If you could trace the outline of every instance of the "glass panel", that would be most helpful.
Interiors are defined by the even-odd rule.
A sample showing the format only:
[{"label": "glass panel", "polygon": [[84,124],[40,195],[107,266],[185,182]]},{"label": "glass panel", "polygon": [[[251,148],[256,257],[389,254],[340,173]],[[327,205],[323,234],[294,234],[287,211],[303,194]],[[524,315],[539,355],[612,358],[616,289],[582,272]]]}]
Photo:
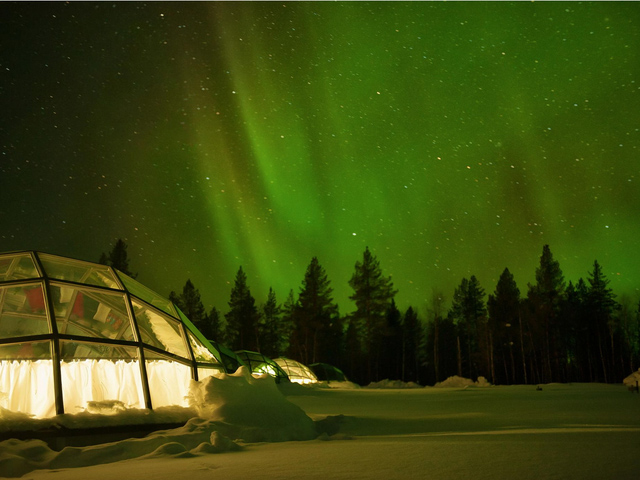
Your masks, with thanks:
[{"label": "glass panel", "polygon": [[170,317],[150,308],[132,298],[135,316],[141,336],[143,342],[162,349],[185,358],[189,358],[187,348],[181,332],[179,322]]},{"label": "glass panel", "polygon": [[207,377],[212,376],[216,376],[222,373],[225,373],[223,369],[221,368],[198,367],[197,369],[198,373],[198,377],[199,381],[204,381]]},{"label": "glass panel", "polygon": [[67,280],[75,282],[117,289],[120,288],[116,280],[108,267],[104,265],[95,264],[44,254],[38,254],[45,271],[49,277],[61,280]]},{"label": "glass panel", "polygon": [[77,342],[61,341],[61,373],[65,413],[77,413],[83,411],[105,414],[115,413],[130,408],[144,408],[144,400],[139,362],[137,354],[138,350],[134,347]]},{"label": "glass panel", "polygon": [[188,332],[189,341],[196,361],[198,362],[213,363],[219,363],[219,361],[211,351],[190,332]]},{"label": "glass panel", "polygon": [[132,328],[125,302],[125,294],[121,293],[83,289],[65,285],[53,284],[51,290],[55,313],[58,332],[62,334],[69,334],[93,337],[117,339],[132,341],[134,340]]},{"label": "glass panel", "polygon": [[145,350],[145,354],[146,366],[152,405],[154,409],[156,407],[176,405],[185,407],[189,406],[188,398],[189,390],[189,386],[192,378],[191,373],[191,367],[177,362],[168,360],[149,350]]},{"label": "glass panel", "polygon": [[21,336],[44,334],[50,333],[49,324],[46,314],[44,293],[41,283],[22,286],[15,286],[0,288],[0,338],[9,338]]},{"label": "glass panel", "polygon": [[119,276],[128,291],[132,294],[159,309],[177,318],[177,315],[171,301],[161,296],[145,286],[123,273],[118,271]]},{"label": "glass panel", "polygon": [[119,359],[130,360],[138,358],[137,348],[129,346],[70,341],[60,340],[61,360],[65,361],[69,361],[77,359]]},{"label": "glass panel", "polygon": [[39,278],[40,276],[30,254],[14,254],[0,257],[0,282],[4,281],[34,278]]},{"label": "glass panel", "polygon": [[50,349],[50,341],[7,345],[0,345],[0,407],[16,412],[20,412],[39,417],[49,417],[55,415],[55,401],[53,381],[53,370]]}]

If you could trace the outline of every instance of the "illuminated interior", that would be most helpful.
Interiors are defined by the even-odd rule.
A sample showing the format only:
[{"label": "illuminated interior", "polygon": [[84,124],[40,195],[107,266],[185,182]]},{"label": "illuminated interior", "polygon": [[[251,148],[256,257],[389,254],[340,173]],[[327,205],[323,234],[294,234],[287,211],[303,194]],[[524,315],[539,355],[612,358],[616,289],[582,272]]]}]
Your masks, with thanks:
[{"label": "illuminated interior", "polygon": [[282,357],[274,359],[274,361],[287,375],[290,381],[293,382],[303,384],[317,383],[318,379],[311,369],[301,363],[291,359]]},{"label": "illuminated interior", "polygon": [[0,255],[0,407],[38,417],[49,417],[57,414],[96,411],[96,405],[109,407],[109,412],[130,408],[150,408],[175,405],[188,407],[187,398],[190,380],[226,371],[219,352],[174,304],[118,270],[102,265],[36,252],[13,252]]}]

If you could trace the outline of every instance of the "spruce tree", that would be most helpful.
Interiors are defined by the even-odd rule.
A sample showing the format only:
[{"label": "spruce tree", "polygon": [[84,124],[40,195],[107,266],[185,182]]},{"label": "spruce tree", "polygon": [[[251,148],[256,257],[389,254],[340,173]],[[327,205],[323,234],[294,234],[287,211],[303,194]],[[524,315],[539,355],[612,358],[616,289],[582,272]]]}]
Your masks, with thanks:
[{"label": "spruce tree", "polygon": [[379,374],[378,369],[380,357],[382,333],[385,327],[386,313],[391,301],[397,292],[393,287],[392,277],[383,277],[379,262],[367,247],[364,252],[362,262],[358,261],[355,265],[355,271],[348,283],[353,288],[354,292],[349,298],[356,303],[356,310],[352,315],[352,320],[355,328],[359,330],[363,352],[366,356],[367,374],[370,381],[374,379],[379,380]]},{"label": "spruce tree", "polygon": [[485,329],[486,315],[486,309],[484,299],[485,294],[476,277],[472,275],[469,279],[463,278],[459,286],[455,289],[450,312],[450,316],[456,325],[457,333],[456,347],[458,354],[458,376],[476,377],[479,373],[482,350],[487,348],[484,344],[482,333]]},{"label": "spruce tree", "polygon": [[[488,321],[490,365],[492,383],[496,384],[503,383],[516,383],[516,372],[521,370],[515,366],[521,362],[515,362],[519,355],[518,340],[520,336],[518,332],[520,311],[520,293],[513,276],[509,270],[505,268],[498,281],[494,294],[489,296],[487,303],[489,316]],[[495,364],[500,363],[500,368]]]},{"label": "spruce tree", "polygon": [[280,353],[288,352],[288,356],[294,356],[293,348],[291,344],[298,304],[294,297],[294,292],[292,288],[281,308],[281,320],[279,324],[278,334],[280,341]]},{"label": "spruce tree", "polygon": [[616,329],[614,312],[618,310],[619,306],[615,299],[616,296],[608,285],[610,282],[603,273],[599,263],[595,259],[593,269],[588,278],[589,286],[587,300],[589,314],[593,320],[592,324],[595,329],[596,335],[598,339],[598,345],[604,382],[613,381],[616,376],[615,368],[615,343]]},{"label": "spruce tree", "polygon": [[226,326],[225,339],[233,350],[249,350],[254,351],[259,349],[258,343],[257,330],[259,318],[259,314],[253,297],[247,284],[247,278],[241,266],[239,267],[231,293],[229,303],[230,310],[225,315],[227,325]]},{"label": "spruce tree", "polygon": [[558,331],[562,329],[558,322],[562,321],[559,317],[559,310],[565,286],[562,272],[558,261],[554,260],[548,244],[544,245],[539,267],[535,270],[536,285],[529,285],[528,300],[535,322],[532,327],[535,344],[539,345],[539,353],[543,361],[542,376],[541,381],[547,382],[554,381],[560,381],[563,368],[559,360],[565,357],[554,340],[558,337]]},{"label": "spruce tree", "polygon": [[132,273],[129,269],[129,261],[127,251],[128,245],[122,239],[118,239],[115,244],[108,257],[108,261],[109,265],[119,270],[134,279],[136,275]]},{"label": "spruce tree", "polygon": [[204,306],[201,300],[200,294],[193,284],[189,278],[185,284],[182,291],[179,295],[172,291],[168,297],[174,302],[186,316],[206,338],[213,338],[213,332]]},{"label": "spruce tree", "polygon": [[419,382],[420,356],[420,348],[422,337],[422,327],[417,314],[413,308],[409,306],[402,318],[402,341],[403,365],[402,380],[406,382],[410,381]]},{"label": "spruce tree", "polygon": [[136,278],[137,274],[132,273],[129,269],[129,261],[127,251],[128,246],[122,239],[118,239],[108,255],[103,252],[101,254],[98,263],[113,267],[133,278]]},{"label": "spruce tree", "polygon": [[333,290],[330,286],[330,282],[324,269],[319,263],[317,257],[313,257],[306,271],[299,296],[292,339],[292,344],[297,357],[304,365],[320,361],[331,362],[332,358],[328,358],[327,350],[331,347],[330,330],[332,323],[337,321],[337,308],[331,296]]},{"label": "spruce tree", "polygon": [[392,379],[403,379],[403,335],[402,314],[397,307],[393,298],[386,314],[386,323],[387,325],[383,341],[385,347],[382,351],[381,377]]},{"label": "spruce tree", "polygon": [[259,343],[261,353],[271,358],[276,358],[280,356],[281,352],[281,341],[279,335],[279,328],[281,309],[277,302],[275,293],[270,286],[266,302],[261,307],[262,313],[259,324]]},{"label": "spruce tree", "polygon": [[224,332],[224,327],[223,320],[220,316],[219,310],[214,306],[211,310],[208,315],[208,321],[211,327],[211,337],[207,337],[213,340],[217,343],[225,343]]}]

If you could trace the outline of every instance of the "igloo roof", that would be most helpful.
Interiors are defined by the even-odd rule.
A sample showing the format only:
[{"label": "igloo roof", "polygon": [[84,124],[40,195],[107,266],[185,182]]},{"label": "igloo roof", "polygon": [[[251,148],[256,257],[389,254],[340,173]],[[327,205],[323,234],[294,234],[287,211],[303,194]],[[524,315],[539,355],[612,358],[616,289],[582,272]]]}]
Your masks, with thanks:
[{"label": "igloo roof", "polygon": [[273,360],[259,352],[255,352],[246,350],[240,350],[235,352],[245,365],[248,366],[253,374],[267,374],[275,378],[277,382],[290,380],[289,379],[285,371]]},{"label": "igloo roof", "polygon": [[[219,352],[172,302],[121,272],[108,266],[34,251],[0,253],[0,406],[38,416],[48,416],[54,413],[51,405],[40,405],[46,400],[29,398],[51,388],[56,413],[85,408],[96,401],[118,402],[143,408],[185,403],[181,396],[190,378],[224,370]],[[24,376],[27,368],[33,377],[37,369],[42,370],[36,390],[20,388],[20,375]],[[72,385],[80,381],[90,384],[92,392],[77,398],[78,388]],[[129,395],[121,392],[132,388],[137,391]]]},{"label": "igloo roof", "polygon": [[313,383],[317,383],[318,379],[311,369],[305,365],[295,360],[282,357],[274,359],[274,360],[285,372],[288,376],[290,381],[304,384]]}]

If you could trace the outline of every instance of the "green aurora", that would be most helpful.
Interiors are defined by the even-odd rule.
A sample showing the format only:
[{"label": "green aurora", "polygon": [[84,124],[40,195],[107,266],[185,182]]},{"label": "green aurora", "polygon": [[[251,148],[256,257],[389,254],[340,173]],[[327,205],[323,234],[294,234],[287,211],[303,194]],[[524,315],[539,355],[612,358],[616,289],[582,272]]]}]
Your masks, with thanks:
[{"label": "green aurora", "polygon": [[512,270],[522,293],[533,278],[543,244],[549,244],[568,281],[586,276],[597,258],[618,294],[638,295],[640,288],[640,10],[634,2],[464,3],[403,2],[19,3],[0,3],[0,149],[0,251],[33,249],[95,261],[121,237],[129,244],[130,267],[142,282],[166,295],[191,279],[207,304],[225,311],[235,273],[241,264],[258,303],[263,302],[271,285],[282,302],[291,288],[297,292],[312,256],[326,269],[342,314],[354,310],[347,281],[367,245],[377,257],[385,274],[393,276],[399,307],[413,306],[424,314],[435,287],[449,299],[462,278],[475,274],[489,294],[505,266]]}]

